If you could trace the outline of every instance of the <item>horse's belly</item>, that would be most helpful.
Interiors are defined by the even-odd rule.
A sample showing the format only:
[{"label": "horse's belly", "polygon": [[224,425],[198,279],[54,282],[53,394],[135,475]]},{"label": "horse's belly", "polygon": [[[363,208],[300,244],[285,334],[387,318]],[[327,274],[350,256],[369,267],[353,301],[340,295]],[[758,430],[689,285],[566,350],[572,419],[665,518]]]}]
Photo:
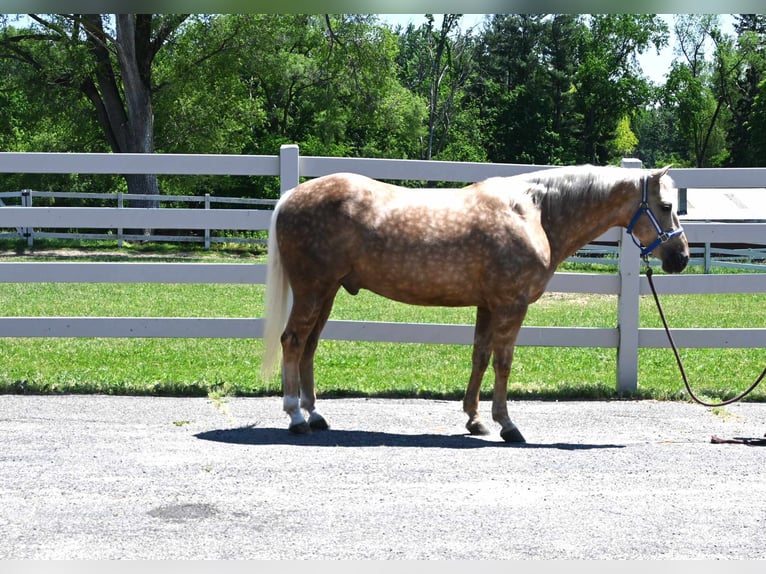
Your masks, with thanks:
[{"label": "horse's belly", "polygon": [[408,272],[401,267],[395,265],[360,273],[356,278],[356,286],[369,290],[390,299],[414,305],[439,306],[475,306],[481,303],[477,276],[467,273],[465,269],[443,268],[435,269],[423,264],[416,273]]}]

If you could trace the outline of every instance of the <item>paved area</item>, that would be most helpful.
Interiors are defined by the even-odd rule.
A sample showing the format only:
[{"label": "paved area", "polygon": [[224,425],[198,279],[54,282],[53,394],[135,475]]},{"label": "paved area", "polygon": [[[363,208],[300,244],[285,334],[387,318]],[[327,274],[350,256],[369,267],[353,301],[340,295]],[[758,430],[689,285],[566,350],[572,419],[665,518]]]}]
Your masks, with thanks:
[{"label": "paved area", "polygon": [[512,401],[509,411],[529,442],[521,447],[503,444],[496,431],[491,437],[468,437],[463,430],[464,418],[458,401],[363,399],[324,400],[320,405],[333,429],[301,438],[289,434],[279,398],[234,398],[219,403],[202,398],[0,395],[0,559],[572,559],[766,559],[766,447],[710,443],[710,437],[762,436],[766,430],[766,405],[744,403],[713,411],[694,404],[644,401],[586,402]]}]

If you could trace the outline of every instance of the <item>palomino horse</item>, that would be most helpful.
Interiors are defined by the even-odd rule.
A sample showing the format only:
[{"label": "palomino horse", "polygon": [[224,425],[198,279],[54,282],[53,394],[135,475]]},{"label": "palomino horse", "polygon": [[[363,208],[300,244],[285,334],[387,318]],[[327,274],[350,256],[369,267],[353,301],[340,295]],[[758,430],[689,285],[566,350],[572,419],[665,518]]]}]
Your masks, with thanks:
[{"label": "palomino horse", "polygon": [[[283,407],[290,418],[289,430],[299,434],[329,427],[315,407],[314,354],[340,286],[353,295],[364,289],[407,304],[435,306],[473,306],[477,308],[471,372],[463,402],[470,434],[489,434],[478,413],[481,380],[492,355],[495,375],[491,417],[501,426],[501,437],[508,442],[525,441],[507,412],[507,388],[515,343],[529,305],[539,299],[560,262],[614,226],[626,226],[646,257],[650,254],[662,260],[663,270],[679,274],[689,262],[688,244],[673,207],[676,189],[666,169],[652,170],[587,166],[547,169],[512,177],[496,177],[458,189],[407,189],[346,172],[311,179],[286,193],[276,205],[269,234],[265,345],[263,373],[270,376],[278,357],[280,340],[283,357]],[[288,288],[292,288],[292,308],[287,319]]]}]

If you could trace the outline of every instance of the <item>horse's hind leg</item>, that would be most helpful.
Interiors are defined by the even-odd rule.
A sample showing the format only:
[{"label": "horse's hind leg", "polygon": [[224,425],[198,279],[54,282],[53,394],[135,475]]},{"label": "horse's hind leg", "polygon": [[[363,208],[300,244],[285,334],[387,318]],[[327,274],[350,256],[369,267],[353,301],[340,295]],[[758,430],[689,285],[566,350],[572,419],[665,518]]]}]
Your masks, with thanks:
[{"label": "horse's hind leg", "polygon": [[311,428],[301,412],[300,390],[301,384],[301,361],[308,342],[322,312],[324,303],[324,299],[311,294],[294,294],[293,304],[287,324],[281,338],[283,353],[283,408],[290,417],[289,431],[299,434],[310,432]]},{"label": "horse's hind leg", "polygon": [[329,295],[322,306],[316,323],[307,340],[300,362],[300,385],[301,389],[300,406],[309,413],[308,424],[312,430],[327,430],[329,426],[324,418],[315,408],[316,396],[314,373],[314,358],[321,333],[330,315],[337,291]]},{"label": "horse's hind leg", "polygon": [[466,425],[467,430],[473,435],[486,435],[491,432],[480,419],[479,412],[480,389],[483,376],[488,366],[491,354],[490,346],[491,340],[491,312],[487,309],[479,307],[477,311],[472,358],[472,369],[463,402],[463,410],[468,415],[469,419]]}]

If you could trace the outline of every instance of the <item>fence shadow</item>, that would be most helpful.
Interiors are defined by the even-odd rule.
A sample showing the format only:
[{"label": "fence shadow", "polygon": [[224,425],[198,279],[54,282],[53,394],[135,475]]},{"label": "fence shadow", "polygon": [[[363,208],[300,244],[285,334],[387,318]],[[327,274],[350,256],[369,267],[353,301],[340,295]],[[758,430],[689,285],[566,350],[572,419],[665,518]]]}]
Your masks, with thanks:
[{"label": "fence shadow", "polygon": [[311,433],[306,435],[296,435],[289,432],[284,428],[260,427],[254,425],[229,429],[219,429],[202,432],[193,436],[202,440],[231,444],[256,446],[275,445],[282,445],[332,447],[380,447],[463,449],[495,448],[553,449],[574,451],[583,450],[624,448],[625,445],[613,444],[547,443],[509,443],[487,440],[466,434],[455,435],[441,434],[407,434],[357,430],[331,430]]}]

